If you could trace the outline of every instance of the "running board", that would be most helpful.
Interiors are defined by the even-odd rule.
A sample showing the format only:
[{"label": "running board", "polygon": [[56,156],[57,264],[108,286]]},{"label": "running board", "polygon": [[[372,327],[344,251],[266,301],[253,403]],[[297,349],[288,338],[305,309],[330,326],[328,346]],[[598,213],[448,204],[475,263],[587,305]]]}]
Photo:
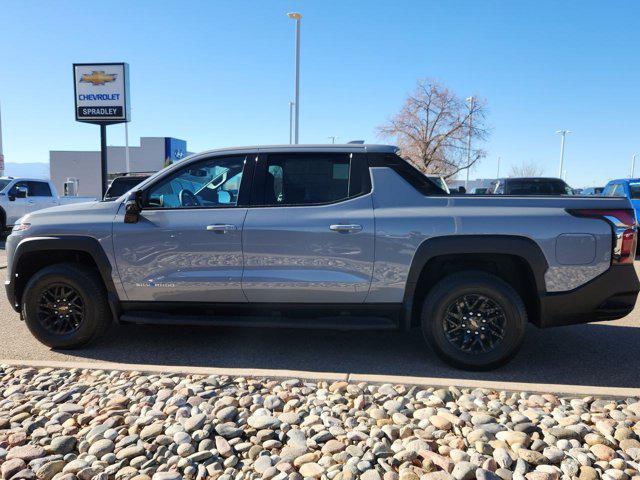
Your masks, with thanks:
[{"label": "running board", "polygon": [[399,330],[399,323],[397,318],[352,316],[348,315],[303,318],[299,317],[277,316],[230,316],[200,315],[182,315],[152,311],[129,311],[120,316],[120,323],[163,325],[213,326],[280,328],[315,329],[342,330]]}]

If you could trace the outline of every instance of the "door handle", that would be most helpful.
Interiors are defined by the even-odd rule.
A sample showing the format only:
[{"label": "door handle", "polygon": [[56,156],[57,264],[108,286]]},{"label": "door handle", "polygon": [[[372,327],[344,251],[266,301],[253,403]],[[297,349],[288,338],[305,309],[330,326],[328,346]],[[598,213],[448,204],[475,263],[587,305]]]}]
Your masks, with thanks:
[{"label": "door handle", "polygon": [[329,228],[330,230],[338,232],[345,233],[357,232],[362,230],[362,226],[357,224],[332,224]]},{"label": "door handle", "polygon": [[231,231],[237,230],[237,226],[230,224],[213,224],[215,225],[210,225],[206,226],[206,230],[215,232],[224,233]]},{"label": "door handle", "polygon": [[34,204],[35,203],[34,200],[28,200],[29,205],[30,204]]}]

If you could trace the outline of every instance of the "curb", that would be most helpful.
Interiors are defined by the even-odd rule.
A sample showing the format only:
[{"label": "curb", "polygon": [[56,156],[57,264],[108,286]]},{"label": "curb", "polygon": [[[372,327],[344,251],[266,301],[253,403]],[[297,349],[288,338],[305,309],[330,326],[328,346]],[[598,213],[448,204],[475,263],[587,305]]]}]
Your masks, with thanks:
[{"label": "curb", "polygon": [[244,368],[231,368],[129,364],[110,362],[90,362],[0,359],[0,365],[22,366],[26,367],[131,371],[143,372],[147,373],[213,375],[235,376],[239,377],[296,378],[307,380],[362,382],[377,384],[386,383],[438,387],[479,388],[516,392],[525,391],[531,393],[548,393],[571,396],[594,396],[612,398],[640,397],[640,388],[588,386],[578,385],[550,384],[492,381],[431,377],[422,377],[322,372]]}]

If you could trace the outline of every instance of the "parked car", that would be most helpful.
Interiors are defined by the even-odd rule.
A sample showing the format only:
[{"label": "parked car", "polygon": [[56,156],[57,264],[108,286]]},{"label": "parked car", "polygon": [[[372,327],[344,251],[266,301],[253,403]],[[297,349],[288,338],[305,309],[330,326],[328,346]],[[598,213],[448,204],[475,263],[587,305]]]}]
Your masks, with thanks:
[{"label": "parked car", "polygon": [[105,201],[112,201],[123,195],[149,177],[150,173],[129,173],[117,176],[113,179],[108,188],[103,199]]},{"label": "parked car", "polygon": [[12,227],[19,218],[25,215],[42,209],[65,204],[92,201],[97,199],[90,197],[58,197],[55,187],[51,182],[45,180],[28,178],[0,177],[0,233],[4,232],[7,228]]},{"label": "parked car", "polygon": [[488,192],[489,188],[487,187],[477,187],[472,190],[472,194],[477,195],[486,195]]},{"label": "parked car", "polygon": [[488,193],[494,194],[513,195],[573,195],[573,191],[563,180],[558,178],[532,177],[512,177],[508,178],[503,178],[495,180],[491,185]]},{"label": "parked car", "polygon": [[590,187],[583,189],[581,193],[582,195],[591,196],[601,195],[604,189],[604,187]]},{"label": "parked car", "polygon": [[610,197],[625,197],[630,200],[632,207],[634,208],[636,219],[640,218],[640,179],[616,179],[608,182],[603,191],[601,196]]},{"label": "parked car", "polygon": [[219,149],[192,156],[148,178],[121,200],[70,205],[26,214],[7,239],[7,296],[38,341],[55,348],[78,348],[99,337],[111,322],[145,324],[279,326],[308,328],[406,330],[419,327],[437,354],[455,366],[472,369],[491,369],[509,360],[519,350],[527,323],[548,327],[621,318],[633,310],[640,286],[632,263],[638,235],[629,199],[613,197],[513,197],[449,195],[396,154],[396,147],[373,145],[288,146]]}]

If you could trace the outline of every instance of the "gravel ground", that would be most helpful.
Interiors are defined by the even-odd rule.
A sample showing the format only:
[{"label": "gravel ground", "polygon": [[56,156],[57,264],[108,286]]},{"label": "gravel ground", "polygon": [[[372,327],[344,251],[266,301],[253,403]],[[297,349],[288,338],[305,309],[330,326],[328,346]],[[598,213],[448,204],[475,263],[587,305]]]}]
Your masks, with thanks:
[{"label": "gravel ground", "polygon": [[308,382],[214,376],[185,376],[87,370],[40,369],[0,366],[0,470],[3,479],[104,479],[169,480],[183,478],[255,478],[279,480],[309,478],[383,480],[541,480],[574,479],[640,480],[640,403],[638,399],[610,400],[590,398],[570,399],[548,394],[542,395],[475,389],[438,389],[385,384]]}]

